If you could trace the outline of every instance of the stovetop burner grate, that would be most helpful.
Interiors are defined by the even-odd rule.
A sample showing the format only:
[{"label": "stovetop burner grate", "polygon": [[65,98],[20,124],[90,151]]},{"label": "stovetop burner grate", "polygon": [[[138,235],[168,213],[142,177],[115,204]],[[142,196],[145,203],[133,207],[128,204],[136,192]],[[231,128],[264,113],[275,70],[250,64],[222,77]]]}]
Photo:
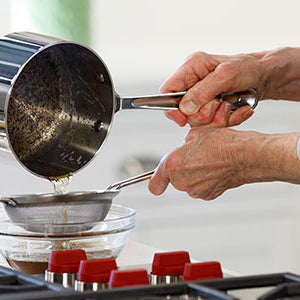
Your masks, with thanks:
[{"label": "stovetop burner grate", "polygon": [[37,295],[37,299],[44,299],[43,296],[52,295],[52,297],[66,292],[73,291],[70,289],[66,289],[62,286],[57,284],[52,284],[44,281],[44,280],[34,276],[26,274],[3,267],[0,267],[0,299],[6,300],[11,299],[34,299]]},{"label": "stovetop burner grate", "polygon": [[249,290],[261,287],[270,287],[269,291],[256,297],[251,297],[246,299],[266,300],[285,299],[300,299],[300,276],[289,273],[285,273],[266,275],[240,277],[200,281],[186,282],[168,285],[142,286],[129,287],[95,292],[86,292],[80,293],[73,290],[64,288],[60,285],[46,282],[41,278],[5,268],[0,266],[0,300],[22,299],[23,300],[29,299],[54,300],[64,299],[75,300],[109,299],[136,300],[157,300],[164,299],[185,300],[192,299],[196,300],[203,299],[220,299],[229,300],[245,299],[247,298],[234,296],[234,291],[245,289]]}]

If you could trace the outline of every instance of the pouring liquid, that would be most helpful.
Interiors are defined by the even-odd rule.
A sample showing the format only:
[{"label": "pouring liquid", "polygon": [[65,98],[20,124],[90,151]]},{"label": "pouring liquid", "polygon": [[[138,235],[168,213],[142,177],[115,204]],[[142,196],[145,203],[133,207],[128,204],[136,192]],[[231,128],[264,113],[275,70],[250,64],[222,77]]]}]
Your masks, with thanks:
[{"label": "pouring liquid", "polygon": [[[70,176],[61,178],[57,179],[53,179],[49,181],[52,183],[54,190],[54,194],[65,194],[69,192],[69,188],[70,182],[72,177]],[[68,206],[66,205],[65,204],[62,208],[62,219],[63,223],[68,223]]]},{"label": "pouring liquid", "polygon": [[[65,194],[69,192],[69,187],[71,180],[72,176],[68,176],[68,177],[59,178],[55,179],[51,179],[50,182],[52,183],[54,190],[54,194]],[[63,241],[57,240],[58,241],[53,241],[51,246],[51,250],[56,251],[70,249],[70,242],[67,240]],[[69,208],[67,205],[63,205],[61,210],[62,218],[62,223],[67,224],[68,222],[68,218]]]},{"label": "pouring liquid", "polygon": [[54,194],[65,194],[69,192],[69,185],[71,181],[72,176],[67,176],[69,177],[65,177],[56,179],[51,179],[50,182],[52,183],[54,190]]}]

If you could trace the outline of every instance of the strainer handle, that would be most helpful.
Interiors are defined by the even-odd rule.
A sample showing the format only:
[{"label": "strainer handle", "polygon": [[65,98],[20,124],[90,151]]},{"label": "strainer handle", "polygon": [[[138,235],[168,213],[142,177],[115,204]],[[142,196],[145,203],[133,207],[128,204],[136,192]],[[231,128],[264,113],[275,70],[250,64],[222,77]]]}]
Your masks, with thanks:
[{"label": "strainer handle", "polygon": [[106,190],[118,190],[122,188],[139,182],[144,181],[151,178],[155,171],[156,170],[152,170],[152,171],[147,172],[124,180],[113,184],[109,186]]}]

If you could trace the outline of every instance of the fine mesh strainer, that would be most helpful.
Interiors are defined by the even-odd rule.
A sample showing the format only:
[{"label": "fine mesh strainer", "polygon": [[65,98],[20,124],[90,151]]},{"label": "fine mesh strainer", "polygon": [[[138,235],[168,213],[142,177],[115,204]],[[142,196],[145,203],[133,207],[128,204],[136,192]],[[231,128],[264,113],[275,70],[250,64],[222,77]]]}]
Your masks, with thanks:
[{"label": "fine mesh strainer", "polygon": [[144,180],[150,179],[154,170],[110,185],[105,191],[86,191],[72,192],[65,194],[34,194],[18,195],[2,197],[0,200],[4,205],[5,210],[11,221],[27,230],[34,232],[45,232],[45,224],[49,227],[48,232],[54,233],[72,232],[84,231],[92,228],[96,222],[104,220],[109,210],[112,203],[112,199],[117,196],[122,188]]}]

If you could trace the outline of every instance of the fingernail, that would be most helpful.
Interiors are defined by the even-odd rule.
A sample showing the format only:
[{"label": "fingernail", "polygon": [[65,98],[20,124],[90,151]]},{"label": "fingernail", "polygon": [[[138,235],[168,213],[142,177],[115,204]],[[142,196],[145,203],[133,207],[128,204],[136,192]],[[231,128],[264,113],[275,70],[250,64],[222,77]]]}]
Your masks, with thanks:
[{"label": "fingernail", "polygon": [[252,108],[251,110],[247,110],[243,115],[243,118],[246,119],[247,119],[253,114],[254,110]]},{"label": "fingernail", "polygon": [[165,115],[168,119],[173,120],[171,117],[172,116],[169,116],[168,112],[169,111],[165,112]]},{"label": "fingernail", "polygon": [[188,115],[190,115],[196,113],[198,110],[198,106],[192,101],[188,101],[186,102],[180,103],[180,108],[182,112]]}]

